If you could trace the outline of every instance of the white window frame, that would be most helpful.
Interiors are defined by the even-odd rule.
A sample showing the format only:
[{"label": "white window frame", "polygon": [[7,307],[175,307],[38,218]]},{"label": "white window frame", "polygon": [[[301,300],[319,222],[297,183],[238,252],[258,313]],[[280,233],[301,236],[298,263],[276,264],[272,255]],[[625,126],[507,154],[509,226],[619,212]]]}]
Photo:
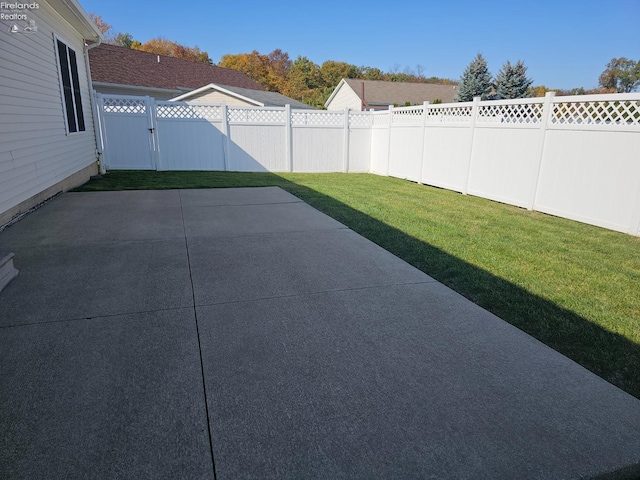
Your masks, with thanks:
[{"label": "white window frame", "polygon": [[[83,110],[82,115],[84,125],[84,129],[80,130],[78,119],[78,108],[73,87],[73,75],[71,66],[70,57],[67,58],[67,63],[72,95],[71,95],[74,112],[73,113],[75,118],[77,131],[71,132],[69,128],[67,107],[65,99],[64,83],[61,70],[62,66],[58,48],[58,41],[65,45],[68,50],[72,50],[76,56],[76,67],[79,84],[80,80],[80,72],[78,66],[78,54],[76,49],[70,47],[71,43],[53,32],[53,45],[55,53],[56,63],[56,68],[58,76],[65,129],[65,134],[68,136],[86,134],[87,128],[84,112]],[[82,105],[82,94],[80,90],[80,85],[78,85],[80,94],[80,102]]]}]

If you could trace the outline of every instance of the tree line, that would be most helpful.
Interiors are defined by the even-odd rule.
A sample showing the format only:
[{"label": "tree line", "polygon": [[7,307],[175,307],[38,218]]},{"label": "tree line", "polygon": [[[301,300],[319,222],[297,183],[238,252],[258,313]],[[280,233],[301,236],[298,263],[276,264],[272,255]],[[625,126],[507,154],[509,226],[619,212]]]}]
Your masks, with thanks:
[{"label": "tree line", "polygon": [[90,12],[89,16],[103,35],[105,43],[137,50],[189,60],[209,64],[213,64],[207,52],[200,50],[198,46],[188,47],[172,41],[159,37],[155,38],[143,43],[134,39],[132,35],[128,33],[114,33],[112,26],[102,19],[102,16]]},{"label": "tree line", "polygon": [[407,68],[402,72],[396,71],[386,72],[374,67],[359,66],[345,62],[330,60],[326,61],[319,65],[304,56],[298,56],[295,60],[291,60],[287,52],[277,49],[268,54],[262,54],[255,50],[249,53],[223,55],[218,66],[242,71],[263,86],[266,90],[278,92],[316,107],[322,108],[324,104],[340,81],[344,78],[401,82],[455,84],[453,80],[435,77],[425,77],[422,72],[422,66],[417,66],[417,72]]},{"label": "tree line", "polygon": [[[533,80],[527,76],[527,67],[519,59],[514,65],[508,60],[494,78],[489,71],[487,62],[479,52],[464,71],[459,81],[432,76],[426,77],[422,66],[418,64],[414,70],[407,67],[401,73],[397,65],[388,73],[374,67],[360,66],[339,61],[329,60],[318,65],[304,55],[292,60],[287,52],[277,49],[266,55],[255,50],[249,53],[224,54],[216,65],[241,71],[269,91],[274,91],[321,109],[342,78],[404,82],[450,84],[458,84],[457,101],[469,101],[479,95],[483,100],[536,97],[544,96],[547,91],[555,90],[558,95],[575,95],[595,93],[628,92],[636,90],[640,84],[640,62],[621,57],[611,59],[598,79],[599,88],[587,90],[581,87],[568,90],[551,89],[543,85],[533,86]],[[113,33],[112,27],[98,15],[91,13],[90,17],[103,34],[107,43],[133,49],[210,64],[214,64],[207,52],[200,50],[199,46],[190,47],[159,37],[141,43],[128,33]]]},{"label": "tree line", "polygon": [[468,66],[462,74],[458,87],[457,101],[470,101],[478,95],[482,100],[523,98],[544,96],[547,91],[555,91],[559,95],[577,95],[607,93],[626,93],[636,90],[640,84],[640,61],[630,60],[624,57],[614,58],[607,64],[605,69],[599,78],[599,87],[594,89],[586,90],[582,87],[569,90],[560,90],[548,88],[544,86],[533,86],[533,80],[526,75],[527,67],[519,59],[514,65],[507,61],[494,79],[488,69],[487,62],[480,52]]}]

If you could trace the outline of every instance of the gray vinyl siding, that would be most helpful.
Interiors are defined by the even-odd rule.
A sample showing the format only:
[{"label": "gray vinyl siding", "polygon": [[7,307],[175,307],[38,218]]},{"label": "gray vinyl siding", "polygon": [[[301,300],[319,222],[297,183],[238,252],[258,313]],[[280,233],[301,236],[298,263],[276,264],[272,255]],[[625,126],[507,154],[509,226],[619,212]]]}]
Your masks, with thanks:
[{"label": "gray vinyl siding", "polygon": [[[84,41],[79,33],[45,2],[39,2],[41,8],[29,12],[29,17],[35,19],[38,31],[28,35],[1,32],[0,53],[0,161],[0,214],[12,208],[96,162],[96,145],[86,69],[84,59]],[[53,32],[76,53],[82,103],[86,131],[66,135],[65,116],[59,77]]]}]

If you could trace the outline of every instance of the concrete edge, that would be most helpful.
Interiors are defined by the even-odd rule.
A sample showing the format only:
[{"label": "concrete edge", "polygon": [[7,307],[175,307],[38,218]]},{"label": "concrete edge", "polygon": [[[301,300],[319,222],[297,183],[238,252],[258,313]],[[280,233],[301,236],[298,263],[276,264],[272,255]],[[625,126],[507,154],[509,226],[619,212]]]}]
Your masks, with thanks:
[{"label": "concrete edge", "polygon": [[10,281],[18,275],[19,271],[14,267],[13,263],[14,253],[10,253],[8,254],[0,254],[0,291],[2,291],[6,285],[7,286]]},{"label": "concrete edge", "polygon": [[98,172],[97,162],[93,162],[92,164],[36,194],[15,206],[10,208],[6,211],[0,213],[0,232],[4,226],[17,220],[23,215],[29,212],[35,207],[58,194],[75,188],[89,181],[90,177]]}]

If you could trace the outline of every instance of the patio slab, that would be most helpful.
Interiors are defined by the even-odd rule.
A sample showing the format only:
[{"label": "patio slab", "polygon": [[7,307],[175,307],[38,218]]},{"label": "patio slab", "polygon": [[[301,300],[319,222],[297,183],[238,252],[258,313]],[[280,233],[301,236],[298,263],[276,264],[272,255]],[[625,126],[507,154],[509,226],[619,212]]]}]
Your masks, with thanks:
[{"label": "patio slab", "polygon": [[206,237],[188,238],[188,243],[195,300],[197,305],[251,300],[261,298],[296,295],[325,291],[360,288],[373,286],[436,281],[424,273],[404,262],[399,262],[397,258],[385,250],[348,229],[341,228],[329,230],[304,231],[219,238],[214,241]]},{"label": "patio slab", "polygon": [[198,307],[206,383],[215,394],[208,397],[218,479],[259,478],[405,479],[418,478],[554,479],[561,478],[591,478],[640,461],[640,402],[440,284],[429,283],[380,287]]},{"label": "patio slab", "polygon": [[66,478],[71,479],[157,478],[211,478],[212,464],[193,307],[177,310],[97,318],[87,321],[67,321],[2,329],[0,344],[0,392],[0,479]]},{"label": "patio slab", "polygon": [[5,229],[0,235],[0,250],[15,251],[22,246],[40,246],[56,244],[68,246],[91,243],[184,239],[184,231],[180,201],[180,194],[178,190],[151,191],[95,192],[88,194],[79,194],[71,193],[60,196],[24,218],[15,226]]},{"label": "patio slab", "polygon": [[220,206],[243,205],[262,205],[280,203],[298,203],[303,201],[278,187],[262,187],[260,188],[224,188],[204,190],[202,189],[195,189],[191,190],[187,189],[180,190],[181,204],[186,207],[197,206]]},{"label": "patio slab", "polygon": [[346,227],[330,217],[302,202],[287,202],[287,203],[239,205],[215,206],[207,206],[184,208],[184,223],[187,236],[191,238],[198,236],[210,239],[218,237],[227,237],[281,232],[312,231],[342,228]]},{"label": "patio slab", "polygon": [[276,188],[138,192],[67,193],[0,233],[0,250],[15,252],[14,264],[21,272],[0,294],[0,478],[281,478],[492,478],[638,478],[640,474],[640,402],[479,307],[286,192]]},{"label": "patio slab", "polygon": [[185,239],[141,242],[108,242],[63,246],[58,242],[43,246],[17,246],[15,262],[19,266],[20,275],[4,289],[0,298],[0,326],[6,326],[95,317],[193,306],[193,298]]}]

